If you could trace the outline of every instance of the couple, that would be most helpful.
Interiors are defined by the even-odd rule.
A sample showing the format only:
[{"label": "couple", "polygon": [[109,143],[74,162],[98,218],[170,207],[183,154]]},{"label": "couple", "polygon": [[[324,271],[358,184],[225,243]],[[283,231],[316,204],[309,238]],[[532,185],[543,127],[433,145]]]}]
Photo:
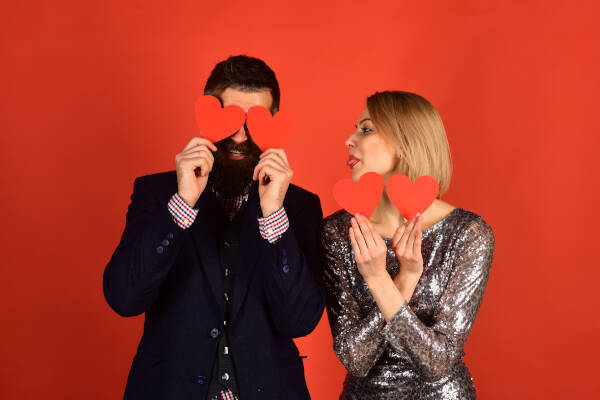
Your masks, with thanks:
[{"label": "couple", "polygon": [[[385,194],[370,219],[341,210],[324,219],[318,196],[290,183],[293,173],[283,149],[269,149],[262,153],[245,127],[217,144],[195,136],[175,158],[176,170],[136,178],[121,239],[104,272],[103,289],[107,302],[121,316],[145,314],[144,331],[131,367],[124,395],[125,399],[309,399],[302,358],[292,339],[307,335],[317,326],[326,305],[336,354],[348,371],[340,399],[475,399],[472,377],[462,360],[464,345],[483,297],[493,256],[494,238],[492,230],[480,216],[439,200],[449,185],[451,170],[449,149],[442,122],[432,105],[420,96],[403,92],[382,92],[370,96],[353,132],[346,141],[353,180],[372,170],[387,179],[397,172],[413,178],[431,174],[440,183],[440,195],[424,213],[406,222]],[[280,90],[274,72],[260,59],[236,55],[217,64],[206,83],[205,93],[218,97],[224,107],[233,103],[246,111],[253,106],[263,106],[276,113],[279,107]]]}]

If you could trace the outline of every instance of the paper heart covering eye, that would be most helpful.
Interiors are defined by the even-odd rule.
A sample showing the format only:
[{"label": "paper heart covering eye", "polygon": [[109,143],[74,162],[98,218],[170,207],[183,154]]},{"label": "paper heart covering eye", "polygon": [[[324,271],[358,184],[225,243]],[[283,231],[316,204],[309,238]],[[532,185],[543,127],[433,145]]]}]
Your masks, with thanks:
[{"label": "paper heart covering eye", "polygon": [[295,131],[297,126],[297,122],[293,115],[284,111],[280,111],[273,115],[267,108],[260,106],[254,106],[248,110],[246,117],[246,123],[252,140],[264,151],[269,148],[281,148],[284,143],[290,138]]},{"label": "paper heart covering eye", "polygon": [[386,192],[391,201],[401,214],[408,220],[412,219],[418,212],[422,214],[433,202],[436,198],[439,192],[439,185],[436,179],[431,176],[425,175],[418,177],[413,184],[408,176],[401,174],[396,174],[387,180],[386,185]]},{"label": "paper heart covering eye", "polygon": [[378,174],[374,172],[367,172],[361,176],[357,184],[350,178],[340,180],[333,186],[333,197],[340,206],[353,215],[359,213],[369,218],[375,210],[381,199],[383,193],[384,185],[383,178]]},{"label": "paper heart covering eye", "polygon": [[195,112],[196,122],[200,130],[202,136],[214,143],[227,137],[235,133],[243,126],[245,118],[245,112],[240,106],[230,105],[222,108],[220,102],[216,97],[209,95],[199,97],[195,104]]}]

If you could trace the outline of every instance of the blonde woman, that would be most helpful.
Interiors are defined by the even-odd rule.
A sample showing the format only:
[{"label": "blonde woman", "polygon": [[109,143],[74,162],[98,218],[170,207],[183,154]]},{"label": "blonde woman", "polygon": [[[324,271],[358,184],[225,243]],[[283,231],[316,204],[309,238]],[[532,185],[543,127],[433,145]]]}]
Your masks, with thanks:
[{"label": "blonde woman", "polygon": [[451,160],[448,143],[441,119],[432,105],[421,96],[407,92],[377,92],[368,98],[366,107],[358,119],[356,130],[345,142],[349,152],[348,166],[352,169],[352,179],[357,182],[365,172],[378,172],[385,181],[398,172],[414,180],[421,175],[431,175],[439,182],[440,191],[432,205],[420,215],[407,222],[392,204],[385,192],[370,219],[340,210],[324,219],[320,240],[324,264],[323,276],[327,291],[327,309],[336,354],[348,371],[339,399],[474,399],[476,395],[471,375],[463,360],[463,346],[472,327],[486,287],[494,251],[494,233],[482,217],[470,211],[447,203],[440,198],[448,190],[451,174]]}]

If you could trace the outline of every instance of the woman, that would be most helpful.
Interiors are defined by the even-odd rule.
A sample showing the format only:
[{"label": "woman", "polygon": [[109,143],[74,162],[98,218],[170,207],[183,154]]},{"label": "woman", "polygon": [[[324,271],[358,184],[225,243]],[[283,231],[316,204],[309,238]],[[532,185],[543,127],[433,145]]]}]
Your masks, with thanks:
[{"label": "woman", "polygon": [[323,277],[327,290],[327,310],[334,341],[334,351],[348,371],[340,399],[475,399],[475,390],[471,376],[463,360],[463,345],[470,331],[481,302],[488,278],[494,250],[494,233],[482,217],[470,211],[455,207],[441,200],[441,195],[448,190],[451,173],[451,161],[448,143],[442,121],[433,106],[421,96],[405,92],[379,92],[369,97],[356,126],[356,131],[344,142],[349,150],[348,164],[352,170],[352,180],[357,181],[365,172],[378,172],[386,182],[393,174],[402,173],[414,180],[421,175],[432,175],[439,183],[440,191],[433,203],[424,213],[407,222],[393,205],[385,192],[370,219],[341,210],[324,219],[320,240],[324,261]]}]

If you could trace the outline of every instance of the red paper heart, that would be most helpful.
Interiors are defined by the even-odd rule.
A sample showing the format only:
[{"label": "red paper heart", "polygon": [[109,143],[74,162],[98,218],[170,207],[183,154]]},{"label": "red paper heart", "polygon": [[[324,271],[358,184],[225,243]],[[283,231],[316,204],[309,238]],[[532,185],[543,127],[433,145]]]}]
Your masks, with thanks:
[{"label": "red paper heart", "polygon": [[433,202],[437,196],[439,191],[439,185],[434,177],[426,175],[418,177],[413,184],[408,176],[401,174],[395,174],[386,183],[386,192],[391,201],[404,217],[409,220],[415,216],[417,212],[422,214]]},{"label": "red paper heart", "polygon": [[231,135],[238,131],[243,125],[245,118],[245,112],[240,106],[230,105],[222,108],[220,102],[216,97],[209,95],[199,97],[195,104],[195,111],[196,121],[202,136],[210,140],[214,143]]},{"label": "red paper heart", "polygon": [[250,134],[254,142],[264,151],[269,148],[280,148],[294,132],[297,124],[295,118],[290,114],[284,111],[280,111],[273,115],[267,108],[260,106],[254,106],[248,110],[246,117],[246,123]]},{"label": "red paper heart", "polygon": [[374,172],[367,172],[360,177],[358,184],[349,178],[338,181],[333,188],[333,197],[340,206],[353,215],[359,213],[369,218],[376,208],[381,199],[384,186],[383,178],[378,174]]}]

